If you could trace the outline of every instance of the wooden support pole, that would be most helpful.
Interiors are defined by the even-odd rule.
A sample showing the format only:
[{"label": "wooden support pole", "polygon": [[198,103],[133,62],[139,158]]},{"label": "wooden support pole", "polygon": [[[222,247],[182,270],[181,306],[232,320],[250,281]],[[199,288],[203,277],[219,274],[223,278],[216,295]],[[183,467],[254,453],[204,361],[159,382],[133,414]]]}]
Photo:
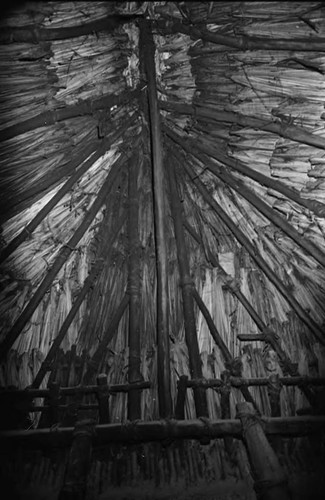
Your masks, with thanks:
[{"label": "wooden support pole", "polygon": [[175,419],[182,420],[184,420],[185,416],[185,407],[186,395],[188,378],[186,375],[182,375],[179,379],[177,385],[177,398],[176,402],[174,416],[175,414]]},{"label": "wooden support pole", "polygon": [[[140,247],[138,227],[139,222],[139,218],[138,214],[139,210],[138,189],[138,163],[139,159],[137,158],[133,161],[129,160],[129,170],[128,223],[129,247],[129,275],[128,282],[129,304],[129,336],[128,340],[129,350],[128,381],[130,384],[143,380],[141,372],[141,356],[140,333],[140,321],[139,317],[140,311]],[[128,404],[127,411],[129,420],[136,420],[141,418],[141,392],[137,390],[133,390],[128,393]]]},{"label": "wooden support pole", "polygon": [[247,449],[255,482],[254,486],[259,500],[290,500],[287,484],[287,479],[275,454],[267,439],[260,421],[257,417],[253,408],[250,403],[245,402],[237,404],[237,414],[241,421],[242,425],[244,441]]},{"label": "wooden support pole", "polygon": [[161,132],[161,122],[157,96],[155,64],[155,49],[153,36],[148,24],[145,20],[140,20],[140,54],[143,58],[145,71],[147,79],[147,92],[149,107],[150,127],[152,151],[152,166],[154,213],[154,219],[156,250],[157,274],[157,361],[159,412],[162,417],[172,416],[172,406],[170,380],[169,322],[168,277],[168,256],[166,244],[166,230],[165,226],[166,218],[165,179],[163,160],[163,152]]},{"label": "wooden support pole", "polygon": [[70,310],[62,325],[58,334],[54,340],[31,386],[33,388],[38,388],[43,381],[44,377],[51,367],[57,351],[66,335],[73,320],[82,303],[96,280],[97,276],[100,274],[105,262],[103,258],[104,256],[108,259],[112,250],[112,246],[125,221],[125,216],[122,216],[120,221],[116,226],[113,235],[107,239],[108,245],[106,243],[99,259],[97,259],[85,281]]},{"label": "wooden support pole", "polygon": [[[230,372],[226,369],[221,375],[222,384],[219,389],[220,397],[221,419],[227,420],[231,418],[230,407],[230,395],[231,389],[230,376]],[[228,436],[229,437],[224,437],[225,448],[229,456],[229,457],[233,457],[234,445],[233,438]]]},{"label": "wooden support pole", "polygon": [[99,374],[97,377],[98,390],[96,394],[98,402],[99,410],[99,424],[104,424],[109,423],[109,399],[110,393],[109,388],[107,382],[107,374]]},{"label": "wooden support pole", "polygon": [[[194,310],[193,293],[193,283],[191,279],[185,238],[182,219],[182,211],[176,182],[176,178],[173,166],[169,162],[168,169],[168,173],[170,193],[170,202],[171,210],[174,226],[174,230],[176,242],[178,263],[182,294],[185,332],[185,337],[188,350],[190,373],[192,378],[198,378],[202,377],[202,362],[200,356],[196,327],[196,322]],[[205,391],[199,388],[194,389],[194,397],[197,416],[201,416],[208,417],[208,411]]]},{"label": "wooden support pole", "polygon": [[[173,152],[187,173],[189,177],[197,187],[204,200],[208,203],[217,215],[225,224],[241,244],[247,251],[255,262],[277,289],[292,308],[306,325],[321,344],[325,345],[325,338],[322,330],[300,305],[275,273],[261,256],[256,248],[230,218],[220,205],[216,201],[195,172],[185,159],[179,155],[178,151],[174,147]],[[172,131],[170,136],[173,137]]]},{"label": "wooden support pole", "polygon": [[73,439],[64,480],[64,483],[59,495],[58,500],[84,500],[87,486],[87,479],[91,460],[92,450],[92,438],[94,430],[94,425],[92,421],[88,420],[78,421],[73,433]]},{"label": "wooden support pole", "polygon": [[3,360],[42,300],[46,292],[51,286],[54,279],[71,254],[76,248],[76,246],[87,230],[105,201],[106,197],[114,187],[120,173],[124,158],[123,154],[114,164],[111,169],[95,200],[86,214],[82,222],[67,243],[63,245],[56,259],[50,268],[45,277],[29,302],[10,330],[0,346],[0,360]]},{"label": "wooden support pole", "polygon": [[[273,374],[269,376],[268,382],[267,389],[271,410],[271,417],[281,417],[281,406],[280,397],[282,386],[280,379],[278,374]],[[269,439],[272,446],[277,452],[281,450],[282,446],[281,439],[277,436],[273,436]]]},{"label": "wooden support pole", "polygon": [[[154,421],[128,422],[121,424],[110,424],[96,425],[93,441],[94,446],[101,446],[105,443],[135,443],[155,441],[164,441],[168,439],[199,439],[206,438],[215,439],[230,436],[238,439],[242,439],[242,426],[239,419],[213,421],[208,419],[183,420],[163,419]],[[73,436],[73,427],[59,427],[55,429],[45,429],[6,431],[0,432],[0,446],[21,446],[42,448],[66,446],[71,444]],[[300,416],[302,417],[261,418],[265,434],[292,437],[313,435],[319,435],[324,432],[325,416]]]}]

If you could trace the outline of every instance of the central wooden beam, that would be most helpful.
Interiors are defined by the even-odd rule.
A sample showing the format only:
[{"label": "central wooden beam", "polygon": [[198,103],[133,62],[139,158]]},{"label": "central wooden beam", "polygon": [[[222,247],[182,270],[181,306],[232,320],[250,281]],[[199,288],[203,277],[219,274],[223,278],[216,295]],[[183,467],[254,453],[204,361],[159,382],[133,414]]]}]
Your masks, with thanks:
[{"label": "central wooden beam", "polygon": [[147,82],[147,96],[148,100],[151,144],[153,191],[154,209],[154,219],[157,269],[157,351],[158,395],[160,416],[165,417],[171,416],[172,412],[170,381],[169,323],[168,276],[168,256],[166,242],[166,230],[165,226],[166,216],[165,183],[165,177],[163,163],[163,155],[160,112],[158,105],[156,82],[155,59],[155,47],[152,33],[145,19],[138,23],[140,27],[140,60],[142,59]]}]

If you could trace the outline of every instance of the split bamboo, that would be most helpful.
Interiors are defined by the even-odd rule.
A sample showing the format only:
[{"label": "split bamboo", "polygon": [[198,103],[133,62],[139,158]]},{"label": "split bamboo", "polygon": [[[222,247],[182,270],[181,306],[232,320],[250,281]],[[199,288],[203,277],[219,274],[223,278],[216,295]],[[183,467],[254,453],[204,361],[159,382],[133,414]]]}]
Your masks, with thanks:
[{"label": "split bamboo", "polygon": [[[129,275],[128,282],[129,304],[129,336],[128,340],[129,348],[128,381],[130,384],[142,380],[141,369],[140,321],[140,258],[139,225],[139,202],[138,183],[139,159],[137,156],[134,161],[129,160],[129,170],[128,221],[129,255]],[[141,418],[141,392],[135,390],[128,393],[128,420],[135,420]]]},{"label": "split bamboo", "polygon": [[105,201],[108,194],[113,189],[121,171],[121,166],[123,165],[124,155],[120,155],[122,156],[115,162],[110,171],[94,202],[78,228],[68,242],[62,246],[58,256],[32,298],[16,321],[4,340],[0,346],[0,359],[4,358],[22,331],[28,321],[31,317],[47,291],[50,287],[55,277],[70,255],[75,249],[78,243],[90,225]]},{"label": "split bamboo", "polygon": [[187,164],[186,160],[181,157],[176,149],[174,147],[173,152],[183,166],[189,177],[197,187],[203,198],[211,207],[220,218],[227,226],[236,238],[248,252],[259,267],[278,290],[284,298],[290,305],[301,319],[308,327],[313,334],[321,344],[325,345],[325,341],[323,333],[321,329],[314,321],[304,310],[301,306],[291,294],[282,282],[278,278],[274,272],[259,254],[257,249],[234,223],[222,208],[211,195],[208,190],[196,174],[190,165]]},{"label": "split bamboo", "polygon": [[168,259],[166,243],[165,216],[166,212],[165,187],[165,180],[163,162],[163,153],[161,131],[161,122],[157,96],[155,64],[155,48],[152,33],[146,21],[140,19],[140,56],[142,56],[148,85],[147,92],[149,107],[150,127],[152,150],[152,165],[154,212],[154,220],[156,247],[157,277],[157,349],[158,393],[160,415],[164,417],[172,415],[172,410],[170,380],[170,362],[168,321]]}]

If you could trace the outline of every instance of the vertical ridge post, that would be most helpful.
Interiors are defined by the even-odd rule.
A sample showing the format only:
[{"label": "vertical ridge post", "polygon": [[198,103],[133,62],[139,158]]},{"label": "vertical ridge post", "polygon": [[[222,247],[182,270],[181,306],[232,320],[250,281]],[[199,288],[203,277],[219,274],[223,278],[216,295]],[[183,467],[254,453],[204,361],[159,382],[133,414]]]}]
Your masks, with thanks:
[{"label": "vertical ridge post", "polygon": [[157,361],[159,413],[161,417],[169,417],[172,413],[170,378],[169,326],[168,273],[168,258],[166,244],[166,233],[165,224],[166,212],[165,189],[165,177],[163,165],[163,153],[161,131],[160,114],[157,96],[155,62],[155,47],[152,32],[145,20],[139,20],[140,32],[140,58],[142,58],[147,81],[147,93],[149,108],[149,115],[152,157],[152,167],[155,235],[157,270]]},{"label": "vertical ridge post", "polygon": [[[129,160],[129,209],[128,224],[129,246],[129,279],[128,283],[129,301],[129,353],[128,380],[130,384],[142,380],[142,376],[140,371],[141,361],[140,330],[139,316],[140,300],[140,256],[139,252],[138,215],[139,206],[138,197],[138,158],[134,162]],[[137,390],[130,390],[128,393],[128,420],[135,420],[141,418],[141,391]]]}]

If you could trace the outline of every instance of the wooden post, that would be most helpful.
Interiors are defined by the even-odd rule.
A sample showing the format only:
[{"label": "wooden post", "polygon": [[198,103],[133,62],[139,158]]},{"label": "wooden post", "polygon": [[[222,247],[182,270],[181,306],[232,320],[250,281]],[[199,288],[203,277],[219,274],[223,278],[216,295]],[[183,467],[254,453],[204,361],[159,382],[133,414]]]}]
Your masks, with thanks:
[{"label": "wooden post", "polygon": [[92,449],[93,421],[89,420],[78,421],[75,427],[73,441],[70,451],[63,487],[59,495],[59,500],[83,500],[85,497],[87,482],[87,476],[89,471]]},{"label": "wooden post", "polygon": [[236,405],[237,416],[241,420],[244,440],[250,461],[255,482],[254,486],[257,496],[261,500],[290,500],[290,497],[287,485],[287,479],[282,469],[277,457],[267,439],[259,419],[257,416],[251,403],[244,402]]},{"label": "wooden post", "polygon": [[152,170],[153,184],[154,218],[157,270],[157,356],[158,390],[159,408],[160,416],[165,417],[172,416],[172,406],[170,380],[169,322],[168,279],[168,257],[166,245],[166,235],[165,222],[166,218],[165,183],[165,178],[163,164],[163,153],[161,132],[160,113],[158,106],[155,65],[155,48],[152,33],[147,22],[141,19],[139,21],[140,31],[140,54],[143,61],[147,82],[147,92],[149,107],[150,126],[152,150]]},{"label": "wooden post", "polygon": [[60,419],[59,409],[60,397],[60,386],[58,382],[53,382],[48,384],[49,394],[48,398],[45,399],[44,403],[48,403],[49,407],[47,411],[43,411],[40,419],[38,427],[41,428],[50,427],[54,425],[59,423]]},{"label": "wooden post", "polygon": [[107,382],[107,375],[103,373],[97,376],[97,380],[98,390],[96,396],[98,401],[99,409],[99,424],[109,423],[109,399],[110,393],[109,388]]},{"label": "wooden post", "polygon": [[177,384],[178,389],[177,394],[177,398],[176,402],[174,416],[175,414],[175,419],[184,420],[185,416],[185,405],[187,386],[188,377],[186,375],[182,375],[179,380]]},{"label": "wooden post", "polygon": [[[139,311],[140,313],[140,262],[138,224],[138,212],[139,208],[137,183],[138,179],[138,157],[133,161],[129,160],[129,195],[128,218],[129,256],[129,276],[128,280],[129,306],[129,337],[128,341],[129,349],[128,380],[129,383],[137,382],[143,379],[140,371],[141,361],[140,330]],[[128,394],[128,403],[127,412],[129,420],[141,419],[141,391],[135,390],[130,390]]]},{"label": "wooden post", "polygon": [[[221,379],[223,383],[219,389],[220,394],[221,396],[220,400],[221,414],[222,419],[231,419],[230,408],[230,393],[231,389],[230,376],[230,372],[226,369],[221,375]],[[233,454],[233,437],[224,437],[225,449],[231,458]]]}]

